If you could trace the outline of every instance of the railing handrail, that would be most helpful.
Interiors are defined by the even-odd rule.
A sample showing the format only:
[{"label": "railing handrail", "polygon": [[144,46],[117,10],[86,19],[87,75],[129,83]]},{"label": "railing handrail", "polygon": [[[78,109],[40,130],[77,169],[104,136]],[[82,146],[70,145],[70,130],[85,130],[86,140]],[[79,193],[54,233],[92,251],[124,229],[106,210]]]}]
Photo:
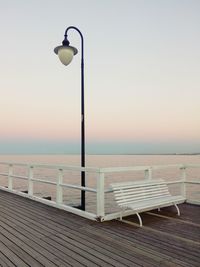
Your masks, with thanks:
[{"label": "railing handrail", "polygon": [[114,167],[100,168],[100,172],[108,173],[111,172],[119,172],[138,171],[143,171],[151,169],[152,170],[160,169],[171,168],[185,168],[185,165],[183,164],[169,164],[167,165],[144,165],[138,166],[122,167]]},{"label": "railing handrail", "polygon": [[171,168],[200,168],[200,164],[181,164],[153,165],[141,165],[137,166],[117,167],[106,167],[102,168],[96,167],[82,167],[71,165],[64,165],[50,164],[30,163],[23,163],[8,161],[10,162],[0,162],[0,165],[4,165],[23,166],[38,168],[42,168],[53,169],[57,170],[60,169],[70,171],[81,171],[97,173],[106,173],[117,172],[140,171],[144,171],[149,169],[154,170],[164,169]]},{"label": "railing handrail", "polygon": [[96,167],[82,167],[70,165],[65,165],[49,164],[31,163],[24,163],[14,162],[10,161],[12,162],[0,162],[0,165],[5,165],[20,166],[24,166],[38,168],[43,168],[59,170],[60,169],[70,171],[83,171],[87,172],[98,173],[100,172],[100,168]]},{"label": "railing handrail", "polygon": [[190,168],[200,168],[200,164],[170,164],[166,165],[143,165],[139,166],[121,167],[110,167],[100,168],[100,172],[103,173],[120,172],[138,171],[143,171],[151,169],[151,170],[155,170],[171,168],[183,168],[181,169]]},{"label": "railing handrail", "polygon": [[185,164],[185,168],[200,168],[200,164]]}]

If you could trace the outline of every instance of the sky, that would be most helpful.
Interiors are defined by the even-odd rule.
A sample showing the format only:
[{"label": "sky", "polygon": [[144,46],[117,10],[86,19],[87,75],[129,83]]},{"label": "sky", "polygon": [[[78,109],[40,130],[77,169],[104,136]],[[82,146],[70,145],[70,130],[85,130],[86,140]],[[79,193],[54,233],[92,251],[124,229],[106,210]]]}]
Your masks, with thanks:
[{"label": "sky", "polygon": [[[200,152],[200,1],[193,0],[74,0],[0,0],[0,23],[1,27],[0,44],[0,109],[0,153],[80,153],[80,53],[76,55],[69,66],[62,65],[53,51],[55,47],[61,44],[65,30],[69,26],[73,25],[79,28],[84,36],[85,54],[85,77],[86,149],[87,153],[101,154],[124,153],[132,154],[145,153],[196,153]],[[80,38],[77,32],[71,30],[68,37],[71,45],[76,47],[80,51]]]}]

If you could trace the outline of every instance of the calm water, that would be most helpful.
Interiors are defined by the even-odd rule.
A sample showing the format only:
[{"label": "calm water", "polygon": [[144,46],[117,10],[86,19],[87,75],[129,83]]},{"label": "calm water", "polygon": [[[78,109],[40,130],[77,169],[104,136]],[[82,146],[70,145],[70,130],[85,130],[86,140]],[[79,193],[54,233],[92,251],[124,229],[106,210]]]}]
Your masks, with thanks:
[{"label": "calm water", "polygon": [[[121,166],[119,167],[125,166],[148,165],[172,164],[187,163],[195,163],[200,164],[200,155],[86,155],[86,162],[87,166],[104,167]],[[76,155],[0,155],[0,161],[28,162],[54,164],[79,165],[80,163],[80,156]]]},{"label": "calm water", "polygon": [[[156,165],[179,164],[200,164],[200,155],[124,155],[88,155],[86,158],[86,165],[89,167],[122,167],[144,165]],[[0,155],[0,161],[9,162],[57,164],[80,166],[80,156],[76,155]],[[144,172],[130,172],[126,173],[116,173],[106,174],[105,179],[105,187],[107,188],[113,182],[143,179],[144,175]],[[172,180],[180,178],[181,173],[176,167],[164,170],[158,170],[153,173],[153,178],[163,178],[167,180]],[[54,200],[56,194],[55,187],[51,185],[41,184],[41,183],[34,184],[34,194],[40,196],[51,196]],[[78,190],[64,189],[64,202],[71,205],[77,205],[80,200],[80,193]],[[46,179],[56,181],[57,174],[55,171],[40,169],[36,169],[34,172],[34,177],[37,178]],[[74,172],[66,172],[64,175],[64,182],[80,185],[80,173]],[[88,211],[94,211],[96,203],[96,197],[94,193],[90,193],[86,192],[86,206]],[[200,199],[200,186],[195,187],[193,186],[187,186],[188,195],[192,195],[193,199],[198,200]],[[115,205],[112,194],[106,194],[106,211],[109,212],[116,208]],[[188,179],[200,180],[200,168],[196,169],[191,169],[187,170],[187,175]],[[27,181],[14,179],[14,188],[18,190],[27,190]],[[95,188],[96,186],[96,174],[86,174],[86,185]],[[19,167],[14,169],[14,174],[21,175],[27,175],[27,169]],[[6,186],[7,182],[6,178],[0,176],[0,185]],[[173,193],[180,193],[180,186],[171,188]],[[0,167],[0,172],[6,171]]]}]

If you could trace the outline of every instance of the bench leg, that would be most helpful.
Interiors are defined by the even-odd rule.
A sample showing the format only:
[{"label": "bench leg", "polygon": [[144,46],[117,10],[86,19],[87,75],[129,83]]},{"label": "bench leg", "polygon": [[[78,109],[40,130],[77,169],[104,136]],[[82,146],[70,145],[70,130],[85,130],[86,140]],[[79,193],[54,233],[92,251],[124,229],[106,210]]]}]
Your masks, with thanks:
[{"label": "bench leg", "polygon": [[139,220],[140,226],[141,228],[142,226],[142,220],[140,215],[138,214],[140,213],[136,213],[137,216]]},{"label": "bench leg", "polygon": [[120,214],[120,221],[122,221],[123,213],[125,209],[123,208],[122,207]]},{"label": "bench leg", "polygon": [[160,212],[160,208],[158,208],[159,213]]},{"label": "bench leg", "polygon": [[174,204],[177,210],[178,217],[179,215],[180,217],[180,211],[177,205],[178,204]]}]

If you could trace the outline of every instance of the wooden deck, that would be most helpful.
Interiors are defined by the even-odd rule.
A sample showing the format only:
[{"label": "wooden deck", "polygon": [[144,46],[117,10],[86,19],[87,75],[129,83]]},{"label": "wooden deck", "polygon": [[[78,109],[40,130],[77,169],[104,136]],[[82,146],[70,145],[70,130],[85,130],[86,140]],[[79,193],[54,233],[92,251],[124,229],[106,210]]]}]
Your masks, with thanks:
[{"label": "wooden deck", "polygon": [[21,267],[26,266],[104,266],[132,266],[171,266],[175,267],[180,266],[187,267],[200,266],[200,206],[184,204],[180,205],[181,217],[177,218],[174,207],[166,208],[155,216],[150,212],[142,215],[144,227],[136,227],[137,219],[134,215],[124,219],[124,222],[114,221],[102,223],[93,222],[70,213],[53,208],[6,192],[0,191],[0,266],[17,266]]}]

